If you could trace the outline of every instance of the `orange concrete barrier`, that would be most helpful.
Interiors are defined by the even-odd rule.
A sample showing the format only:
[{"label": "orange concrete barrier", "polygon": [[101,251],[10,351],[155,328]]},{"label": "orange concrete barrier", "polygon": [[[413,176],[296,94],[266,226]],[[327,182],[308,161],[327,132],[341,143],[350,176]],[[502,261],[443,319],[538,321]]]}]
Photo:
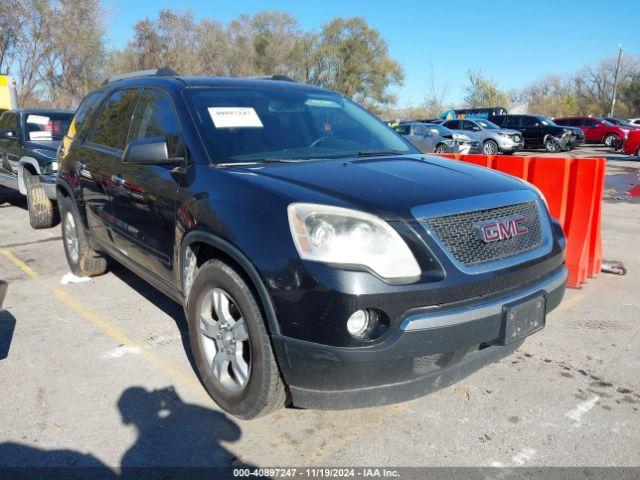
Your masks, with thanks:
[{"label": "orange concrete barrier", "polygon": [[524,179],[538,187],[546,198],[551,216],[560,222],[567,238],[566,263],[569,273],[568,285],[576,289],[589,278],[600,273],[602,262],[601,217],[601,206],[604,184],[606,160],[602,158],[530,157],[444,154],[442,156],[493,169]]}]

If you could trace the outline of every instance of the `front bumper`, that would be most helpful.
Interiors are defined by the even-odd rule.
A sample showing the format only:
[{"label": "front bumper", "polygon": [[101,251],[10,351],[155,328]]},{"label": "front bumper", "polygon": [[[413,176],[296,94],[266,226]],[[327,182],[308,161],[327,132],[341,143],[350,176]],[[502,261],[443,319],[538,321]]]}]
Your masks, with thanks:
[{"label": "front bumper", "polygon": [[515,141],[509,138],[501,138],[498,143],[500,152],[512,152],[519,151],[524,149],[524,140],[522,139],[519,141]]},{"label": "front bumper", "polygon": [[353,348],[329,346],[282,336],[274,336],[273,340],[280,367],[290,390],[293,404],[302,407],[320,409],[345,409],[392,403],[409,400],[450,385],[479,369],[511,353],[521,345],[523,340],[504,346],[498,345],[503,322],[503,306],[536,294],[544,294],[548,313],[560,304],[566,287],[567,269],[563,266],[551,275],[514,293],[488,301],[476,300],[463,304],[443,305],[426,313],[407,315],[399,328],[383,342],[370,346]]}]

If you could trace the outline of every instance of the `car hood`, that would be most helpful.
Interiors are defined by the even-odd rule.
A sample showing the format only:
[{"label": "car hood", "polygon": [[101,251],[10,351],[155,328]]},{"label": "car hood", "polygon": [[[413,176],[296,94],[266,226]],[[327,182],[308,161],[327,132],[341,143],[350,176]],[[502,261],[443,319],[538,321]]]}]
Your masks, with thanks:
[{"label": "car hood", "polygon": [[32,150],[43,150],[47,151],[56,152],[60,143],[60,140],[40,140],[36,141],[29,141],[25,143],[26,148]]},{"label": "car hood", "polygon": [[498,132],[503,133],[511,135],[522,135],[520,131],[512,129],[501,128]]},{"label": "car hood", "polygon": [[291,163],[260,164],[256,166],[231,167],[230,172],[242,175],[244,179],[254,182],[288,197],[290,201],[329,204],[370,211],[388,220],[412,218],[410,212],[413,207],[501,192],[531,189],[518,179],[498,172],[466,163],[435,156],[406,155],[401,156],[354,159],[325,160]]}]

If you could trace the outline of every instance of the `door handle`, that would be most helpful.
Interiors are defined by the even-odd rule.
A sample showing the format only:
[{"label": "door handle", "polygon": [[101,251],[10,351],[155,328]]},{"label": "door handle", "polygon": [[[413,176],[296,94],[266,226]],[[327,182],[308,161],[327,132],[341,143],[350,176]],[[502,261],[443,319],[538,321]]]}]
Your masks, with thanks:
[{"label": "door handle", "polygon": [[125,180],[122,176],[118,175],[112,175],[111,178],[112,182],[117,185],[120,186],[124,185],[125,184]]}]

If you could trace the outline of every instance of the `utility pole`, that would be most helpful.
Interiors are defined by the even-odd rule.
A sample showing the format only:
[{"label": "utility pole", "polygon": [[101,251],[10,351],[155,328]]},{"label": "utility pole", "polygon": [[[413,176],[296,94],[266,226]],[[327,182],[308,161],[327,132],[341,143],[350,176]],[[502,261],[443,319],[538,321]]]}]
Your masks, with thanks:
[{"label": "utility pole", "polygon": [[617,81],[621,57],[623,50],[622,44],[619,44],[619,51],[615,71],[613,89],[613,93],[610,112],[609,116],[613,118],[616,99],[617,87]]}]

